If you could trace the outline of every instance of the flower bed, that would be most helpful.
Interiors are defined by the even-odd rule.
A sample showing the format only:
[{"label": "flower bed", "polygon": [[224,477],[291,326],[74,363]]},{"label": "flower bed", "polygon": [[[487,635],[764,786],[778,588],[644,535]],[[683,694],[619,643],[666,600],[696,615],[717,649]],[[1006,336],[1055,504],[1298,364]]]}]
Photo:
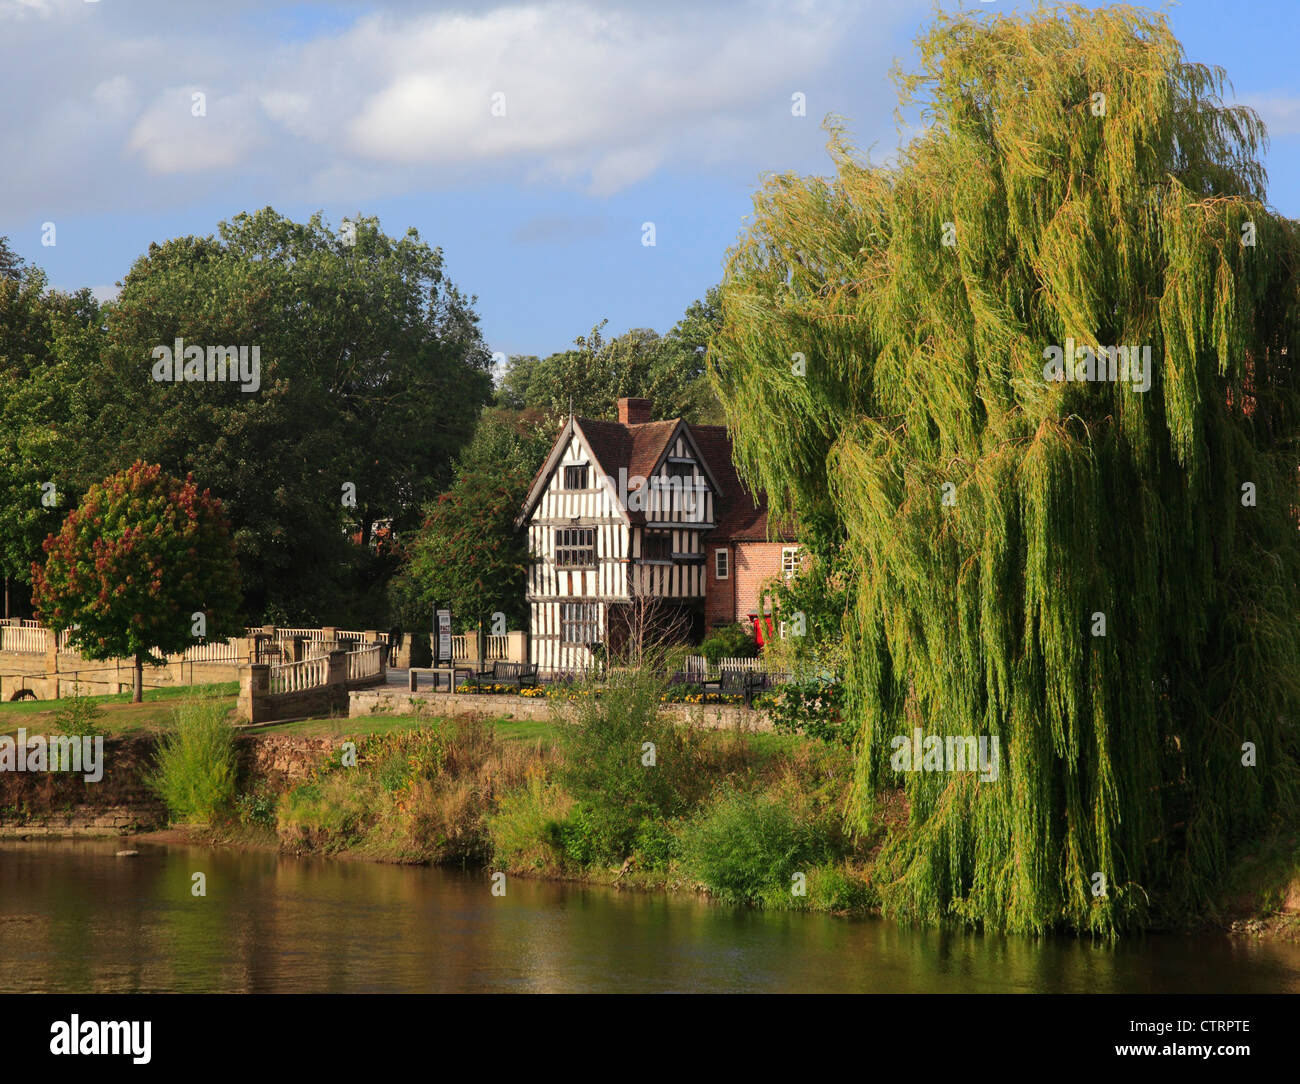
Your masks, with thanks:
[{"label": "flower bed", "polygon": [[[456,693],[470,695],[516,695],[531,699],[566,700],[570,701],[600,695],[601,690],[578,687],[565,683],[558,683],[521,689],[513,685],[491,684],[476,685],[465,684],[457,688]],[[672,686],[660,698],[661,703],[678,704],[715,704],[736,705],[744,703],[744,696],[737,694],[722,694],[704,691],[700,686]]]}]

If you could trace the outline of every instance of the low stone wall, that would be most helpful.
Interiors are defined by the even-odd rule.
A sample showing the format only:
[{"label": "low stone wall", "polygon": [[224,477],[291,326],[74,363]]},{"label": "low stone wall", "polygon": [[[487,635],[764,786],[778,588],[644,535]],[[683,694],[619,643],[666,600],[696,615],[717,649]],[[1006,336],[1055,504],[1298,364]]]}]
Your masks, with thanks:
[{"label": "low stone wall", "polygon": [[[349,716],[355,718],[376,715],[427,715],[431,717],[451,717],[463,715],[482,715],[515,720],[547,721],[554,718],[562,703],[542,697],[424,692],[411,693],[402,689],[388,688],[353,692],[349,696]],[[730,729],[751,732],[771,731],[773,727],[766,714],[737,705],[690,705],[668,704],[661,709],[664,714],[680,722],[692,722],[713,729]]]},{"label": "low stone wall", "polygon": [[115,835],[158,828],[167,824],[166,807],[143,781],[153,763],[157,740],[151,736],[105,739],[103,746],[103,777],[95,783],[86,782],[82,775],[68,772],[0,772],[0,836],[81,835]]},{"label": "low stone wall", "polygon": [[[76,654],[60,653],[52,660],[48,656],[28,653],[0,652],[0,701],[11,701],[25,690],[30,690],[38,700],[51,700],[71,695],[77,690],[83,695],[105,695],[131,691],[134,682],[133,663],[129,660],[92,661]],[[178,686],[237,681],[239,674],[239,664],[235,662],[194,662],[175,660],[162,667],[144,666],[143,679],[145,688]]]},{"label": "low stone wall", "polygon": [[[83,836],[115,836],[164,828],[169,820],[165,805],[147,786],[144,779],[155,763],[157,739],[151,735],[104,739],[103,779],[88,784],[81,775],[59,772],[0,772],[0,838],[25,838]],[[308,777],[315,768],[329,758],[340,744],[335,738],[242,734],[236,736],[236,752],[241,789],[248,790],[258,780],[279,791]]]}]

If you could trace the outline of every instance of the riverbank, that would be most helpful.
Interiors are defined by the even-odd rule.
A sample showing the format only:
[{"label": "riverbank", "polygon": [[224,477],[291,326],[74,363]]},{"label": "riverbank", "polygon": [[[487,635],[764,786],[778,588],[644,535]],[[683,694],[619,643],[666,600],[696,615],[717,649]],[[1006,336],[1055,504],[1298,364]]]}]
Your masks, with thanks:
[{"label": "riverbank", "polygon": [[[880,914],[875,861],[884,843],[906,828],[906,804],[901,791],[884,795],[871,830],[854,838],[841,827],[853,767],[848,750],[840,745],[795,736],[669,724],[651,732],[631,722],[622,731],[571,723],[495,719],[485,713],[453,719],[390,715],[372,718],[317,720],[237,735],[235,742],[238,776],[232,803],[206,826],[174,827],[144,779],[157,754],[158,733],[137,733],[108,738],[105,778],[92,787],[72,776],[34,775],[0,777],[0,836],[25,839],[90,835],[385,863],[469,866],[520,878],[601,884],[627,890],[685,893],[771,908],[862,915]],[[1240,858],[1222,894],[1198,928],[1267,939],[1300,940],[1300,839],[1277,836]]]}]

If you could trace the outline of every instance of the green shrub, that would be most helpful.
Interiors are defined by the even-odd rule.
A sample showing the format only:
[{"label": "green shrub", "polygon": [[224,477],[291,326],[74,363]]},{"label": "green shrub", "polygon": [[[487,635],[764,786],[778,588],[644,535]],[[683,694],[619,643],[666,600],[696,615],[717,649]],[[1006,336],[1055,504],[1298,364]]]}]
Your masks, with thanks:
[{"label": "green shrub", "polygon": [[564,759],[559,780],[577,802],[561,833],[568,855],[581,864],[620,863],[635,852],[645,821],[669,821],[692,809],[706,783],[699,732],[691,726],[675,724],[659,715],[662,686],[647,670],[613,673],[602,697],[578,697],[569,707],[568,724],[560,729],[559,739]]},{"label": "green shrub", "polygon": [[801,872],[806,875],[827,857],[828,846],[810,826],[802,824],[790,810],[773,796],[727,790],[687,826],[682,833],[682,852],[687,871],[716,897],[734,903],[754,902],[788,906],[802,898],[792,896],[793,875]]},{"label": "green shrub", "polygon": [[239,795],[236,801],[236,812],[241,823],[251,826],[270,828],[275,828],[277,822],[276,813],[278,795],[264,784],[259,784],[253,791]]},{"label": "green shrub", "polygon": [[752,632],[738,622],[714,630],[707,635],[700,645],[698,653],[714,665],[722,658],[755,658],[758,653],[758,646]]},{"label": "green shrub", "polygon": [[564,855],[563,831],[574,802],[556,785],[533,773],[524,786],[503,796],[495,813],[487,817],[487,827],[495,864],[508,870],[542,870],[563,865]]},{"label": "green shrub", "polygon": [[846,718],[842,685],[832,681],[811,680],[780,685],[775,691],[763,694],[755,699],[755,707],[767,712],[775,730],[781,733],[801,733],[806,736],[847,745],[851,745],[857,728]]},{"label": "green shrub", "polygon": [[91,736],[101,733],[102,729],[97,723],[105,713],[95,700],[81,694],[79,685],[74,687],[72,696],[60,700],[54,716],[57,733],[68,736]]},{"label": "green shrub", "polygon": [[156,770],[147,778],[147,783],[165,802],[173,819],[184,823],[209,824],[230,807],[235,797],[236,765],[233,729],[226,720],[227,708],[219,701],[189,701],[176,711],[174,728],[163,736],[159,747]]}]

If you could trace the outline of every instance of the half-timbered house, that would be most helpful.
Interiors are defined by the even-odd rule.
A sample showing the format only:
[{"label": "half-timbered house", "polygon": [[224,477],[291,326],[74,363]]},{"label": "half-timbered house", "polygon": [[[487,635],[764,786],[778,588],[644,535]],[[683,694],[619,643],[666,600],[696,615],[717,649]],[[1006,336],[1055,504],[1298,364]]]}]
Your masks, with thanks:
[{"label": "half-timbered house", "polygon": [[617,651],[644,605],[652,599],[656,622],[697,640],[709,627],[760,620],[758,597],[765,580],[795,567],[798,552],[791,538],[769,538],[765,501],[745,491],[732,464],[730,441],[724,426],[692,426],[682,418],[651,422],[651,401],[632,398],[618,400],[618,421],[569,417],[530,489],[516,526],[526,528],[532,560],[527,589],[530,617],[530,658],[545,673],[585,669],[598,646]]}]

